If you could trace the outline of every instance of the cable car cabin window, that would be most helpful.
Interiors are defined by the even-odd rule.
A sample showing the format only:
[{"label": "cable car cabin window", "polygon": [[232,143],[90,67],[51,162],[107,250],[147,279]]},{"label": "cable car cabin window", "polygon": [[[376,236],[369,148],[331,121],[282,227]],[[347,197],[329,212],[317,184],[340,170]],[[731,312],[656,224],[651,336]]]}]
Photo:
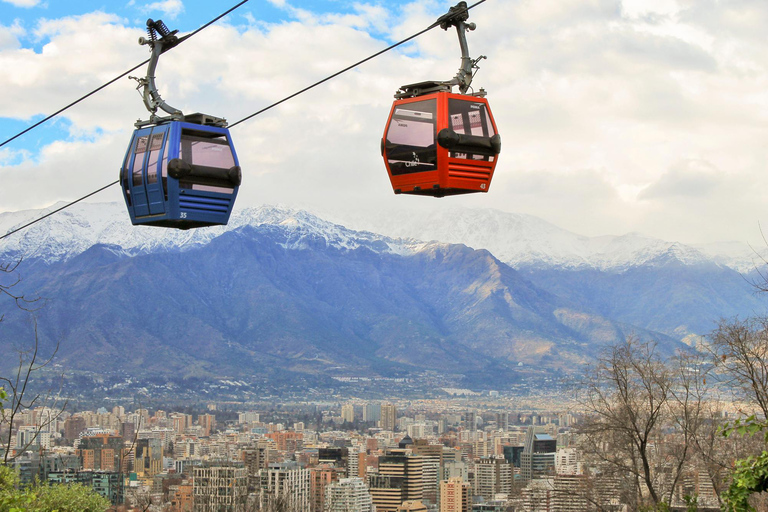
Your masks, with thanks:
[{"label": "cable car cabin window", "polygon": [[168,157],[171,144],[169,140],[165,145],[161,164],[161,168],[162,186],[164,194],[164,198],[167,202],[168,198],[167,178],[168,174],[168,163],[169,159]]},{"label": "cable car cabin window", "polygon": [[134,153],[133,170],[133,186],[141,186],[143,183],[142,175],[144,158],[146,153],[149,136],[145,136],[137,137]]},{"label": "cable car cabin window", "polygon": [[395,107],[387,132],[385,149],[388,162],[392,175],[397,175],[436,170],[437,166],[436,125],[436,99],[406,103]]},{"label": "cable car cabin window", "polygon": [[[181,138],[180,157],[183,161],[198,167],[204,167],[226,171],[235,166],[234,156],[226,136],[222,134],[192,130],[182,130]],[[180,188],[223,193],[232,193],[234,189],[225,172],[221,172],[222,179],[198,176],[180,179]]]},{"label": "cable car cabin window", "polygon": [[[451,125],[451,129],[458,134],[463,134],[486,137],[492,137],[495,133],[486,105],[484,103],[464,100],[449,99],[448,105]],[[494,162],[494,156],[479,154],[460,152],[450,152],[450,158],[457,158],[479,160]]]},{"label": "cable car cabin window", "polygon": [[147,165],[147,177],[148,183],[152,184],[157,183],[158,177],[158,162],[160,151],[162,148],[164,133],[160,133],[158,134],[153,134],[151,138],[150,147],[150,152]]},{"label": "cable car cabin window", "polygon": [[[122,187],[126,195],[126,200],[129,207],[132,203],[131,198],[131,190],[129,186],[129,165],[131,158],[131,153],[127,151],[121,170],[121,175]],[[133,146],[133,138],[129,148]]]}]

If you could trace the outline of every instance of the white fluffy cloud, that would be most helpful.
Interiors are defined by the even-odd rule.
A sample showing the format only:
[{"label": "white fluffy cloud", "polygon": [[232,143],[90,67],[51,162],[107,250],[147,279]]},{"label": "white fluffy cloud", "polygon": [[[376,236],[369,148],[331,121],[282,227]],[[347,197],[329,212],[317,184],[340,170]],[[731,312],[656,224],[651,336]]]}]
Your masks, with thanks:
[{"label": "white fluffy cloud", "polygon": [[169,19],[174,19],[185,10],[182,0],[163,0],[161,1],[153,2],[148,4],[142,8],[142,11],[148,13],[155,12],[159,12]]},{"label": "white fluffy cloud", "polygon": [[34,7],[40,4],[40,0],[2,0],[2,2],[10,4],[16,7],[27,8]]},{"label": "white fluffy cloud", "polygon": [[[396,208],[421,202],[434,209],[454,205],[487,206],[537,215],[571,230],[590,235],[636,231],[685,242],[756,238],[758,221],[766,222],[768,198],[765,139],[768,116],[768,50],[763,43],[761,20],[768,20],[768,3],[740,0],[739,8],[714,1],[641,2],[634,0],[527,0],[488,2],[470,12],[478,30],[467,34],[472,55],[486,54],[474,84],[487,90],[504,144],[490,193],[437,200],[393,195],[379,153],[379,142],[395,89],[402,84],[427,79],[450,79],[460,64],[455,31],[432,30],[400,50],[385,55],[232,129],[244,173],[240,203],[279,202],[295,206]],[[157,84],[166,101],[189,112],[203,111],[235,121],[390,44],[371,35],[388,31],[394,41],[426,27],[448,6],[447,2],[415,2],[397,12],[361,2],[350,16],[317,15],[292,8],[289,2],[271,1],[292,14],[293,20],[276,24],[254,23],[237,27],[220,23],[161,57]],[[47,41],[41,52],[22,47],[10,28],[0,27],[0,68],[5,86],[0,108],[4,115],[22,120],[50,112],[146,58],[146,48],[134,43],[144,30],[105,12],[48,21],[37,26],[35,34]],[[66,113],[72,136],[28,157],[0,158],[0,205],[9,210],[39,206],[85,194],[114,179],[135,119],[146,116],[134,84],[126,78]]]}]

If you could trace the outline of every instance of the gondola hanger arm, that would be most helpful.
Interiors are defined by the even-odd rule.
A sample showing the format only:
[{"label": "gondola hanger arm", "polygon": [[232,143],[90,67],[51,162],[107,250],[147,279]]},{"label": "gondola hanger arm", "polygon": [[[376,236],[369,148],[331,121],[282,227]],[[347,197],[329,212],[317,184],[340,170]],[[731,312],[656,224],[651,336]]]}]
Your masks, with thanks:
[{"label": "gondola hanger arm", "polygon": [[436,21],[442,29],[447,31],[452,26],[456,27],[457,33],[462,54],[461,59],[461,65],[458,72],[454,78],[446,83],[451,86],[457,85],[461,93],[466,94],[470,87],[474,75],[473,70],[477,68],[477,62],[486,56],[481,56],[477,59],[472,59],[470,55],[466,36],[466,32],[475,30],[477,24],[473,23],[466,23],[469,17],[469,11],[466,1],[461,1],[455,6],[450,8],[448,13],[444,14]]},{"label": "gondola hanger arm", "polygon": [[[461,50],[461,64],[457,74],[449,81],[426,81],[402,86],[395,94],[396,99],[419,96],[436,92],[452,92],[453,87],[458,86],[460,93],[481,97],[485,97],[486,91],[482,89],[475,93],[469,93],[474,75],[478,68],[477,63],[486,57],[482,55],[475,60],[470,56],[466,33],[476,29],[476,23],[467,23],[470,8],[465,1],[461,1],[455,6],[451,7],[447,13],[441,16],[430,26],[439,27],[446,31],[451,27],[456,27],[458,37]],[[482,0],[471,7],[473,7],[486,0]]]},{"label": "gondola hanger arm", "polygon": [[[164,120],[181,120],[185,117],[181,110],[171,106],[163,100],[155,84],[155,74],[160,55],[178,44],[181,40],[176,35],[178,30],[170,31],[161,20],[147,19],[147,30],[148,38],[140,37],[138,41],[140,45],[148,45],[151,49],[151,56],[148,64],[146,76],[141,78],[131,77],[139,83],[137,89],[141,90],[142,98],[146,108],[150,113],[149,123],[154,123]],[[157,116],[158,108],[170,115],[165,118]],[[137,125],[145,123],[140,120]]]}]

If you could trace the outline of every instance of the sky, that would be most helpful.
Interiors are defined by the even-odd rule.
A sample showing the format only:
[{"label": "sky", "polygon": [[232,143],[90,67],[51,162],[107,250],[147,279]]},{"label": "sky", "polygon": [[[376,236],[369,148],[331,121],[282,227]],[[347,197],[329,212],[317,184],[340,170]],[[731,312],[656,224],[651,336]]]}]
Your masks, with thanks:
[{"label": "sky", "polygon": [[[461,63],[456,33],[438,29],[231,129],[244,177],[236,207],[276,204],[347,216],[383,215],[396,210],[419,212],[456,207],[487,208],[534,215],[577,233],[592,236],[637,232],[671,241],[698,243],[733,240],[760,244],[760,225],[768,226],[768,3],[763,0],[487,0],[469,13],[477,29],[467,35],[471,56],[485,55],[472,86],[485,88],[504,143],[489,193],[437,199],[393,194],[378,147],[396,88],[403,84],[452,78]],[[431,24],[455,2],[436,1],[251,0],[224,19],[161,57],[156,83],[165,101],[187,113],[202,112],[236,121]],[[182,34],[189,33],[238,2],[125,0],[106,2],[83,0],[0,0],[0,142],[148,58],[148,48],[137,43],[147,18],[160,19]],[[115,180],[136,120],[147,116],[134,81],[124,78],[49,122],[0,148],[0,212],[39,208],[80,197]],[[117,186],[93,197],[93,201],[123,201]]]}]

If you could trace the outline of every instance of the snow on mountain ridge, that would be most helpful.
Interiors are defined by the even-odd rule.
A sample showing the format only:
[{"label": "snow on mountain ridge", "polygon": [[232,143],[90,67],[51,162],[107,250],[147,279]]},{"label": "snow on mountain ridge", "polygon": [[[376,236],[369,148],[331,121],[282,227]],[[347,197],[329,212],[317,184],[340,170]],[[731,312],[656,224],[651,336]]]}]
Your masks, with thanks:
[{"label": "snow on mountain ridge", "polygon": [[[350,250],[362,246],[377,247],[379,251],[407,254],[418,250],[424,244],[413,240],[394,240],[367,232],[357,232],[321,219],[305,211],[276,206],[263,206],[238,210],[231,217],[228,225],[188,230],[180,230],[132,226],[121,204],[115,203],[82,203],[71,207],[0,242],[0,252],[30,258],[40,258],[48,262],[69,259],[97,244],[119,247],[124,253],[131,255],[161,251],[183,251],[204,245],[224,233],[246,226],[279,225],[288,235],[287,247],[300,248],[302,240],[309,236],[323,237],[330,246]],[[0,231],[9,231],[60,206],[55,205],[44,211],[33,210],[0,214]],[[384,243],[374,244],[376,240]]]},{"label": "snow on mountain ridge", "polygon": [[[755,268],[755,253],[746,245],[737,242],[691,246],[631,233],[619,236],[588,237],[565,230],[537,217],[488,209],[446,208],[425,213],[406,210],[368,215],[360,212],[318,216],[307,211],[269,205],[235,210],[228,225],[186,231],[132,226],[121,203],[79,203],[0,242],[0,252],[26,258],[35,257],[53,261],[70,258],[97,244],[115,246],[130,255],[159,251],[183,251],[204,245],[225,232],[245,226],[277,225],[288,235],[284,247],[298,249],[306,247],[312,237],[324,238],[329,246],[350,250],[363,246],[376,251],[410,255],[429,246],[424,241],[438,241],[442,243],[461,243],[477,249],[487,249],[500,260],[516,268],[527,267],[593,268],[598,270],[618,272],[641,265],[649,265],[673,258],[686,265],[713,263],[748,272]],[[45,210],[0,213],[0,233],[7,232],[60,206],[54,205]]]},{"label": "snow on mountain ridge", "polygon": [[445,243],[463,243],[477,249],[485,248],[502,261],[515,268],[528,267],[593,268],[598,270],[619,272],[632,267],[650,264],[663,256],[674,257],[684,264],[691,265],[709,262],[730,266],[735,260],[724,258],[715,260],[697,248],[674,242],[669,242],[634,233],[617,236],[610,235],[589,237],[570,232],[535,216],[489,209],[473,209],[453,207],[429,212],[403,211],[396,213],[349,217],[340,214],[340,222],[356,229],[366,229],[395,237],[408,237],[425,240],[438,240]]}]

